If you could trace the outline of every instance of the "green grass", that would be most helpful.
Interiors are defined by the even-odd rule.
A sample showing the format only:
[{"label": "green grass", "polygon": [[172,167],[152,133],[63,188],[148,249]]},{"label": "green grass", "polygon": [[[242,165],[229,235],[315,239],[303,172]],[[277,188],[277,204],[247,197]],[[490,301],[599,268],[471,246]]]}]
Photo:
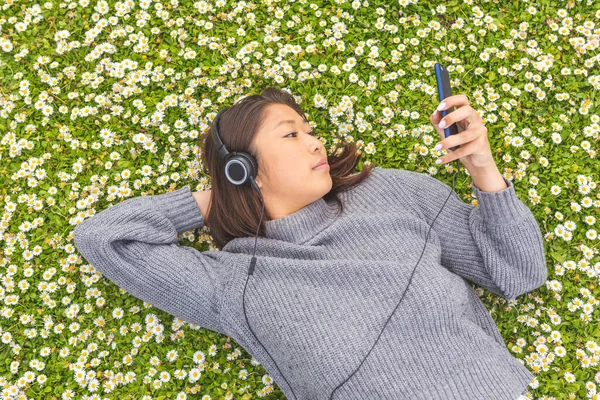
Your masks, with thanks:
[{"label": "green grass", "polygon": [[[596,399],[599,374],[598,251],[598,167],[600,2],[583,1],[493,2],[452,0],[439,7],[423,1],[317,2],[250,3],[244,8],[231,1],[219,1],[208,11],[198,2],[115,3],[81,1],[72,3],[2,1],[0,16],[0,157],[0,189],[2,254],[0,258],[0,389],[3,396],[22,394],[28,398],[211,399],[284,398],[279,389],[260,364],[228,337],[190,325],[129,295],[93,271],[73,246],[73,230],[77,223],[123,198],[160,193],[186,185],[202,191],[209,181],[198,160],[199,133],[213,120],[206,117],[243,95],[257,93],[269,85],[288,88],[297,96],[331,155],[345,140],[358,141],[365,162],[428,173],[450,184],[454,173],[454,162],[437,168],[433,148],[439,138],[428,118],[438,104],[433,64],[438,61],[449,69],[454,94],[466,94],[488,128],[491,147],[501,173],[513,181],[518,195],[532,210],[544,235],[549,272],[548,284],[509,303],[491,293],[478,290],[510,349],[537,376],[529,389],[531,399]],[[209,235],[182,234],[182,243],[204,251],[212,247]],[[471,181],[462,168],[455,191],[466,201],[477,204],[469,185]],[[154,326],[164,329],[161,333],[143,334]]]}]

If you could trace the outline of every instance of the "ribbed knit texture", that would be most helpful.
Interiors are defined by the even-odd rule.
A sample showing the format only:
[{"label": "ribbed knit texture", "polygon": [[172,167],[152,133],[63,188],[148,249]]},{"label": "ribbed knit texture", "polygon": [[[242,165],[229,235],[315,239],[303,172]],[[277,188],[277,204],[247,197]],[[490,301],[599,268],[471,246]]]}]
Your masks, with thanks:
[{"label": "ribbed knit texture", "polygon": [[[543,285],[548,277],[541,231],[532,213],[516,195],[512,182],[505,178],[508,188],[498,192],[485,192],[472,185],[480,205],[471,206],[452,193],[430,232],[428,242],[408,287],[409,279],[422,252],[430,225],[453,188],[427,174],[397,169],[376,167],[369,179],[341,194],[345,212],[337,216],[337,205],[322,198],[285,217],[267,222],[267,235],[257,239],[255,272],[246,278],[255,242],[254,237],[233,239],[220,251],[198,251],[191,247],[178,245],[178,234],[203,226],[204,219],[189,186],[157,195],[135,197],[109,207],[75,227],[75,245],[84,258],[104,276],[134,296],[187,321],[230,336],[262,363],[288,399],[329,399],[333,390],[350,376],[375,344],[374,348],[355,374],[333,394],[334,399],[373,399],[516,400],[535,376],[510,353],[488,311],[467,281],[511,300]],[[245,320],[242,298],[247,278],[245,306],[248,322],[262,345],[254,337]]]}]

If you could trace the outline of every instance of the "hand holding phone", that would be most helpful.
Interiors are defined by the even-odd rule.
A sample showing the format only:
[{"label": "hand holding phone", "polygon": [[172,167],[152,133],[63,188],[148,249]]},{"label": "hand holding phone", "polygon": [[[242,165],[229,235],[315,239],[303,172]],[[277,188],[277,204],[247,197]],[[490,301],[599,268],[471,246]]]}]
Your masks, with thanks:
[{"label": "hand holding phone", "polygon": [[[441,139],[442,148],[447,149],[449,154],[442,155],[435,161],[441,165],[451,161],[458,160],[472,173],[475,169],[487,168],[495,165],[488,137],[488,130],[480,114],[470,106],[468,97],[464,94],[452,95],[447,69],[436,62],[435,67],[438,91],[440,103],[446,102],[444,109],[430,116],[430,120]],[[447,127],[440,128],[439,124],[442,119],[448,123]],[[454,143],[455,147],[448,147]],[[453,111],[455,114],[450,115]]]}]

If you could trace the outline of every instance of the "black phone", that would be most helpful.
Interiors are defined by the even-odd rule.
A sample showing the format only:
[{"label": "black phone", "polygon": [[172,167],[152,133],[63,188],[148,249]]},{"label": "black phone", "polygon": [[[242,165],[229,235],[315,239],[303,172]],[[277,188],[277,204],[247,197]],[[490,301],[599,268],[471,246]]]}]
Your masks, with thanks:
[{"label": "black phone", "polygon": [[[446,68],[439,63],[435,63],[435,73],[436,77],[439,101],[440,103],[446,98],[452,95],[452,91],[450,85],[450,81],[448,72]],[[444,129],[444,135],[447,139],[450,135],[456,135],[463,130],[454,123]],[[441,111],[442,118],[450,113],[455,110],[454,106],[449,108]],[[455,150],[461,146],[457,145],[449,149],[451,150]]]}]

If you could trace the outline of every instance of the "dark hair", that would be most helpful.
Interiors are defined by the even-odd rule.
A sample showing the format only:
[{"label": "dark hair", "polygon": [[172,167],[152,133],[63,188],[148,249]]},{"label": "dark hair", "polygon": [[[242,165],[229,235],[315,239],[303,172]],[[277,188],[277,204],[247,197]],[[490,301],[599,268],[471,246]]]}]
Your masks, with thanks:
[{"label": "dark hair", "polygon": [[[220,250],[231,240],[238,237],[255,237],[263,206],[261,200],[254,188],[249,184],[238,186],[228,182],[224,172],[225,161],[218,155],[211,136],[212,123],[201,135],[201,154],[202,162],[210,175],[211,187],[211,197],[208,214],[203,221],[208,228],[214,244]],[[283,90],[270,86],[259,95],[249,95],[223,113],[219,122],[219,136],[229,151],[244,151],[254,156],[261,165],[254,151],[253,141],[262,123],[269,105],[274,104],[284,104],[294,109],[303,119],[307,119],[304,113],[291,94]],[[373,163],[365,163],[358,174],[355,170],[360,158],[355,142],[347,143],[333,155],[327,155],[332,181],[332,188],[322,199],[327,200],[333,199],[337,202],[339,213],[343,212],[343,205],[338,194],[361,182],[368,177],[375,166]],[[266,232],[265,222],[271,219],[265,206],[263,220],[258,232],[258,236],[264,236]]]}]

